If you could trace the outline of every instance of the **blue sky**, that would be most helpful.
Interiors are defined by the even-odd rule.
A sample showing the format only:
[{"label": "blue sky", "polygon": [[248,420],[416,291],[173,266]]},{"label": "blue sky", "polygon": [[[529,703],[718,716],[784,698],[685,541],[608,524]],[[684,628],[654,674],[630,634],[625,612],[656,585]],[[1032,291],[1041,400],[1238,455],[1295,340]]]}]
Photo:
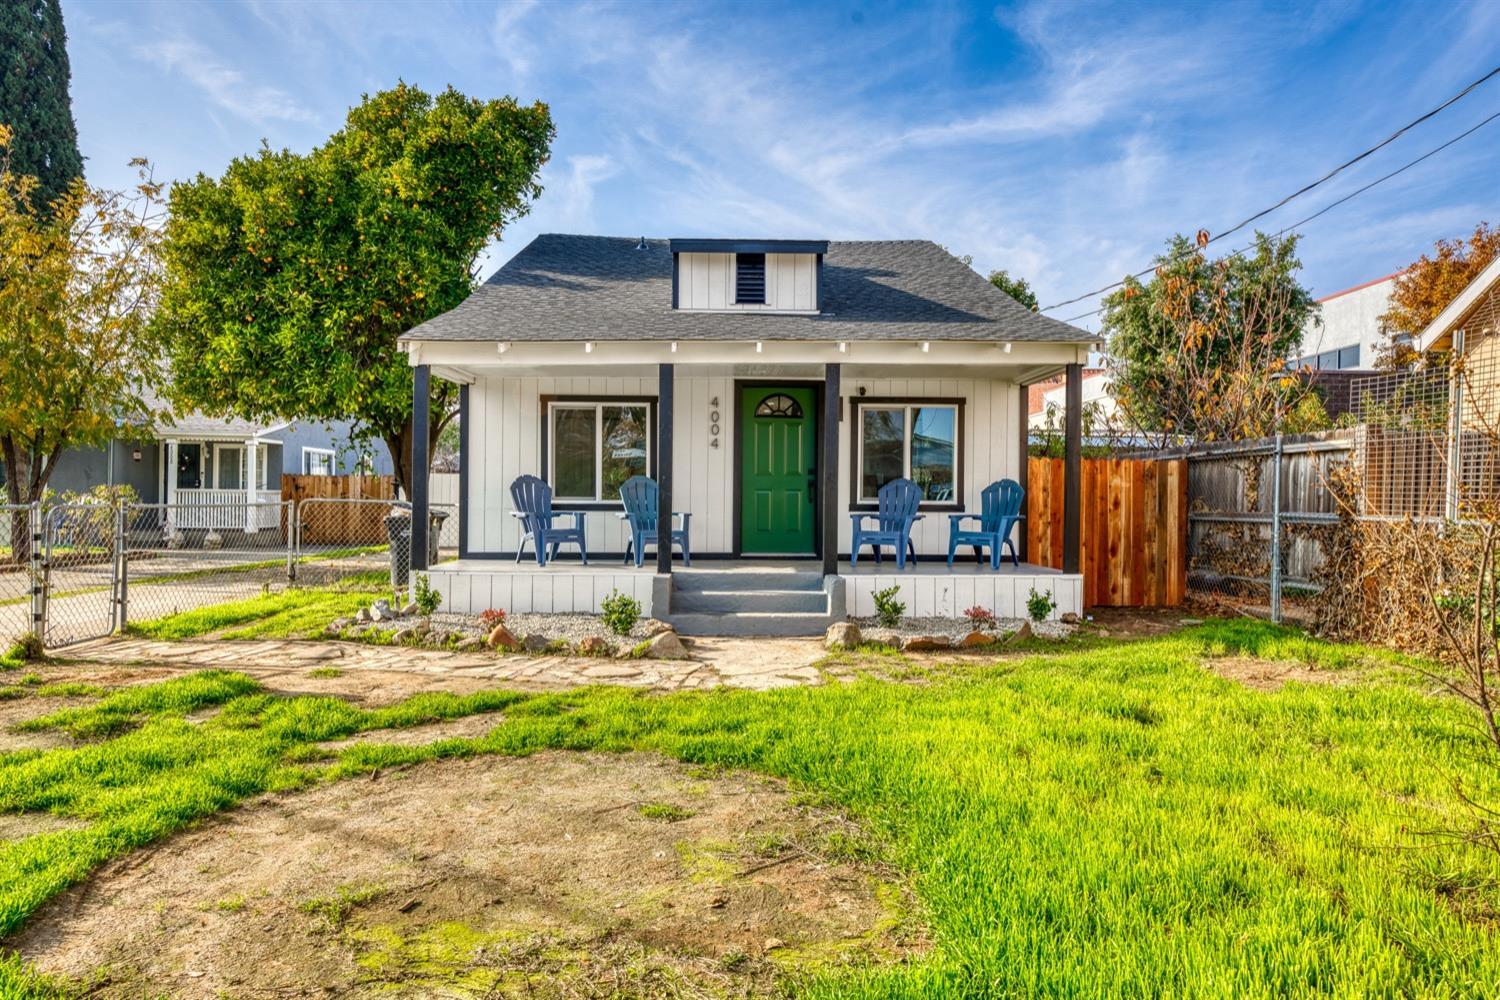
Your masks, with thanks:
[{"label": "blue sky", "polygon": [[[539,232],[840,238],[929,238],[974,257],[978,270],[1005,267],[1030,279],[1045,304],[1084,293],[1145,265],[1171,232],[1220,229],[1268,205],[1442,101],[1500,61],[1500,2],[1383,4],[925,4],[442,3],[64,2],[80,141],[92,182],[124,186],[130,156],[148,156],[165,179],[217,172],[261,142],[305,151],[341,126],[348,105],[400,78],[434,91],[450,83],[469,94],[548,101],[558,129],[542,197],[487,256],[485,275]],[[1466,233],[1481,218],[1500,224],[1500,121],[1309,225],[1303,243],[1304,281],[1321,295],[1397,270],[1438,238]],[[1500,78],[1332,183],[1265,220],[1268,229],[1286,225],[1500,110]],[[1091,308],[1092,302],[1053,313],[1064,319]]]}]

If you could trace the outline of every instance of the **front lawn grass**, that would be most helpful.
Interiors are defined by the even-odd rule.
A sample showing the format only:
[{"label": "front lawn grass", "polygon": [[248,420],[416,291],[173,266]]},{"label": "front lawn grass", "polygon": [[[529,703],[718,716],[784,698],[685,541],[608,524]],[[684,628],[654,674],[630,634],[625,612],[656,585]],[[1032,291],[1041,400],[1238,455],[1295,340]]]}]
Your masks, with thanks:
[{"label": "front lawn grass", "polygon": [[[225,638],[311,638],[321,635],[328,623],[338,617],[349,616],[380,598],[392,599],[389,589],[293,588],[282,591],[178,613],[127,626],[131,634],[153,639],[178,640],[222,632]],[[362,587],[371,587],[371,581],[360,581]]]},{"label": "front lawn grass", "polygon": [[[122,691],[31,724],[103,739],[75,747],[0,755],[0,811],[48,810],[90,825],[0,845],[0,935],[16,929],[41,904],[106,861],[249,797],[444,757],[560,749],[660,752],[707,767],[747,768],[786,778],[863,818],[876,850],[911,874],[934,937],[932,954],[908,967],[810,970],[797,992],[810,997],[1492,996],[1500,973],[1500,857],[1472,845],[1423,835],[1466,823],[1452,781],[1483,802],[1500,802],[1500,776],[1463,707],[1400,677],[1253,691],[1203,669],[1206,654],[1295,659],[1321,670],[1356,670],[1368,654],[1255,623],[1213,623],[1178,635],[936,671],[920,685],[876,680],[756,693],[723,689],[661,696],[612,687],[546,694],[422,695],[388,708],[364,710],[334,698],[272,696],[241,675],[212,672]],[[382,728],[504,709],[487,736],[413,746],[355,743],[322,768],[307,767],[317,743]],[[0,962],[0,995],[23,990],[20,966]],[[192,725],[183,714],[222,705],[217,715]]]}]

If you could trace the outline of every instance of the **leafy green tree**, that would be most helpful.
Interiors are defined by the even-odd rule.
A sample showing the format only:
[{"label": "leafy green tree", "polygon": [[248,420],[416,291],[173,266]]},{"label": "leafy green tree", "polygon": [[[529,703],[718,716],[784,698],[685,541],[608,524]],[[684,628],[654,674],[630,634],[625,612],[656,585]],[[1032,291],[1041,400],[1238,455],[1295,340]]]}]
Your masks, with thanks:
[{"label": "leafy green tree", "polygon": [[[160,280],[161,189],[138,160],[142,181],[133,193],[90,188],[78,177],[45,209],[40,206],[37,178],[12,172],[0,161],[0,458],[4,464],[6,499],[15,505],[41,500],[61,454],[70,448],[108,443],[118,432],[119,423],[147,422],[152,415],[151,393],[161,375],[161,348],[150,322]],[[30,550],[24,518],[12,518],[12,558],[23,559]],[[9,141],[9,131],[0,125],[0,149]]]},{"label": "leafy green tree", "polygon": [[1123,412],[1139,429],[1208,441],[1257,437],[1274,431],[1281,417],[1294,410],[1309,390],[1308,381],[1285,370],[1300,343],[1304,327],[1318,306],[1298,280],[1297,236],[1278,239],[1258,232],[1251,251],[1210,261],[1202,252],[1203,233],[1197,245],[1180,234],[1170,239],[1151,280],[1144,284],[1132,278],[1104,300],[1103,330],[1107,334],[1113,392]]},{"label": "leafy green tree", "polygon": [[36,183],[30,194],[42,208],[69,191],[70,184],[84,173],[69,96],[70,71],[60,0],[8,0],[0,6],[0,124],[11,128],[10,168],[16,175],[36,177]]},{"label": "leafy green tree", "polygon": [[1038,311],[1039,303],[1037,298],[1026,279],[1018,276],[1013,277],[1004,269],[992,271],[987,278],[992,285],[1004,292],[1023,305],[1034,311]]},{"label": "leafy green tree", "polygon": [[[536,175],[547,159],[554,129],[547,105],[520,106],[513,98],[479,101],[450,88],[435,97],[403,83],[364,99],[350,111],[344,128],[307,154],[267,149],[232,161],[222,178],[199,177],[173,185],[166,246],[167,278],[159,319],[170,341],[175,399],[210,412],[251,418],[352,419],[390,449],[399,485],[409,493],[411,475],[412,376],[396,337],[417,324],[458,304],[473,290],[478,253],[541,194]],[[456,388],[434,380],[430,447],[435,445],[456,406]]]}]

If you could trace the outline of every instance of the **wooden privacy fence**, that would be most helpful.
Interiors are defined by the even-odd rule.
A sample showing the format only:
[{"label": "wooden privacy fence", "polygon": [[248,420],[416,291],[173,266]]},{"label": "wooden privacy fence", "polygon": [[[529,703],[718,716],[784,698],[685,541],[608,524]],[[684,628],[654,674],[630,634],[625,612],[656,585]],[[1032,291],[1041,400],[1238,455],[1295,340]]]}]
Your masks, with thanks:
[{"label": "wooden privacy fence", "polygon": [[[1118,459],[1086,459],[1081,462],[1080,568],[1085,606],[1174,606],[1182,603],[1186,591],[1187,507],[1187,464],[1185,460]],[[1031,563],[1061,569],[1063,559],[1064,460],[1032,457],[1028,464],[1027,551]]]},{"label": "wooden privacy fence", "polygon": [[[294,501],[301,516],[301,543],[316,545],[375,545],[387,542],[384,519],[390,509],[387,503],[341,503],[337,501],[393,501],[397,494],[392,476],[356,475],[333,476],[317,475],[282,475],[281,495],[282,501]],[[304,503],[304,501],[330,501],[326,503]]]}]

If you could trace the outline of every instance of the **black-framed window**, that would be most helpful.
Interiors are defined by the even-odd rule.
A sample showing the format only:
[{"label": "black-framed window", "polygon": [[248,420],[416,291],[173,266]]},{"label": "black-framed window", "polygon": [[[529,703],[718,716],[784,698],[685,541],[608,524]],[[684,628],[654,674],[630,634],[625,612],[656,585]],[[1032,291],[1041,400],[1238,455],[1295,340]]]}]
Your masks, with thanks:
[{"label": "black-framed window", "polygon": [[555,502],[561,505],[578,504],[618,504],[620,486],[634,475],[651,475],[654,467],[654,400],[643,398],[557,398],[543,398],[544,441],[543,445],[544,477],[553,488]]},{"label": "black-framed window", "polygon": [[962,506],[962,449],[963,401],[958,399],[857,399],[853,400],[853,470],[851,496],[856,505],[876,504],[880,487],[897,478],[909,478],[922,489],[924,505]]},{"label": "black-framed window", "polygon": [[755,304],[764,305],[766,301],[766,255],[762,253],[737,253],[735,273],[735,304]]}]

